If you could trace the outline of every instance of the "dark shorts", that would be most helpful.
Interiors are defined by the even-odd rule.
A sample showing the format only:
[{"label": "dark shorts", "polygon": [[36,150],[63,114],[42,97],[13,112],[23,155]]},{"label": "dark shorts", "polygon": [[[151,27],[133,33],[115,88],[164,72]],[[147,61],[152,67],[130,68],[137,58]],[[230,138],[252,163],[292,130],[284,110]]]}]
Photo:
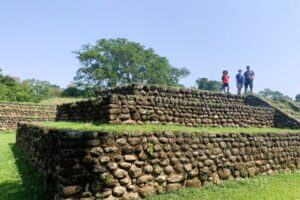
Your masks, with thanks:
[{"label": "dark shorts", "polygon": [[223,83],[222,88],[222,90],[226,88],[227,87],[229,87],[229,84],[227,83]]},{"label": "dark shorts", "polygon": [[252,88],[253,90],[253,80],[247,79],[245,81],[245,88],[246,90],[249,86],[251,90]]}]

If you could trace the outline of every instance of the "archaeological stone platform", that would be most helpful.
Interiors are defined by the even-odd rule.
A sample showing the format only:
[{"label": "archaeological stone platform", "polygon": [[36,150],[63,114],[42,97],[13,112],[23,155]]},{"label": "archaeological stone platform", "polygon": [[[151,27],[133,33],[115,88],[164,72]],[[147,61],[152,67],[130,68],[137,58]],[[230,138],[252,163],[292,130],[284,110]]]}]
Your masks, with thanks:
[{"label": "archaeological stone platform", "polygon": [[203,125],[216,126],[245,127],[269,127],[292,128],[300,128],[300,122],[262,99],[255,96],[240,97],[242,96],[215,93],[192,89],[166,87],[151,85],[144,85],[131,84],[116,87],[99,92],[99,97],[95,99],[67,104],[64,104],[57,107],[56,121],[79,121],[92,122],[141,124],[142,123],[169,123],[193,126]]},{"label": "archaeological stone platform", "polygon": [[20,124],[17,131],[17,145],[21,148],[28,159],[37,170],[43,173],[47,186],[55,200],[64,199],[80,199],[84,200],[103,199],[109,200],[116,199],[133,200],[166,192],[172,192],[185,187],[200,187],[212,183],[218,183],[224,180],[230,180],[250,177],[262,174],[269,174],[300,169],[300,133],[262,133],[258,134],[244,133],[221,133],[217,134],[201,132],[196,133],[164,131],[147,132],[135,131],[128,132],[88,131],[62,130],[43,127],[33,124]]},{"label": "archaeological stone platform", "polygon": [[26,122],[43,121],[52,121],[55,119],[56,113],[56,106],[44,105],[35,104],[17,103],[0,102],[0,131],[14,130],[17,128],[17,124],[20,123]]}]

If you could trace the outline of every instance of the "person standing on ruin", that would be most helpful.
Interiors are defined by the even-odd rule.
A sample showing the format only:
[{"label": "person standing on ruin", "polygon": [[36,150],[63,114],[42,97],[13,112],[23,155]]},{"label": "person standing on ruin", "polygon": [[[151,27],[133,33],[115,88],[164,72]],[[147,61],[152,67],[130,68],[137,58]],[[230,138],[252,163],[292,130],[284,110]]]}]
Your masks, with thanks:
[{"label": "person standing on ruin", "polygon": [[238,73],[236,76],[236,79],[237,91],[238,89],[237,94],[240,95],[241,95],[241,91],[243,87],[244,83],[244,75],[242,74],[242,70],[240,69],[239,68]]},{"label": "person standing on ruin", "polygon": [[245,80],[244,86],[245,84],[245,95],[247,95],[247,90],[249,86],[250,88],[250,93],[252,96],[253,92],[253,84],[254,76],[254,72],[250,70],[250,66],[245,67],[247,68],[247,70],[244,74]]},{"label": "person standing on ruin", "polygon": [[227,93],[229,93],[229,88],[230,90],[229,85],[229,77],[228,72],[229,71],[225,70],[221,73],[223,74],[222,79],[222,92],[223,90],[225,94],[226,92],[225,93],[226,89],[227,87]]}]

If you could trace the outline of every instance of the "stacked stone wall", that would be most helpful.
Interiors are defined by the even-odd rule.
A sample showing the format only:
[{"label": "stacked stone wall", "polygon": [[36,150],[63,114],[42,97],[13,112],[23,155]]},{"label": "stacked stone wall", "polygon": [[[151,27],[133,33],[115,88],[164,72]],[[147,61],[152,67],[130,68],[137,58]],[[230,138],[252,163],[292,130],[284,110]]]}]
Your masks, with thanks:
[{"label": "stacked stone wall", "polygon": [[56,120],[61,121],[84,121],[88,122],[95,121],[100,121],[105,118],[107,112],[105,112],[106,108],[105,106],[102,98],[98,98],[96,99],[91,99],[83,101],[80,101],[72,103],[68,103],[57,106]]},{"label": "stacked stone wall", "polygon": [[215,103],[228,104],[245,105],[245,98],[242,96],[233,95],[229,94],[224,94],[205,91],[194,89],[182,88],[168,87],[152,85],[144,85],[132,84],[130,85],[122,85],[114,87],[115,88],[106,89],[100,92],[98,96],[106,96],[115,94],[120,95],[148,96],[149,97],[164,97],[168,98],[185,100],[192,101],[200,101],[203,103]]},{"label": "stacked stone wall", "polygon": [[56,110],[56,106],[41,105],[35,104],[10,103],[0,102],[0,130],[12,130],[16,129],[18,123],[26,122],[41,121],[55,120]]},{"label": "stacked stone wall", "polygon": [[121,133],[61,130],[45,128],[30,124],[20,124],[17,133],[17,143],[23,150],[27,157],[39,171],[43,172],[46,182],[56,199],[77,199],[82,198],[87,199],[137,199],[161,193],[175,191],[184,187],[201,187],[211,183],[218,183],[222,181],[255,176],[261,174],[272,174],[278,172],[300,169],[300,133],[273,134],[269,133],[254,134],[246,133],[209,133],[164,132],[138,132]]},{"label": "stacked stone wall", "polygon": [[277,106],[270,103],[261,98],[254,96],[247,96],[245,100],[246,104],[253,106],[263,107],[267,108],[271,108],[275,110],[274,121],[274,127],[281,128],[291,128],[300,129],[300,121],[297,119],[288,114],[281,109],[277,107]]},{"label": "stacked stone wall", "polygon": [[180,99],[163,97],[123,95],[112,95],[110,103],[109,118],[112,123],[145,123],[149,122],[160,123],[170,123],[194,126],[201,125],[243,127],[272,127],[274,119],[274,110],[270,108],[254,107],[241,104],[227,103],[214,103],[215,96],[211,96],[211,102],[208,97],[206,100],[211,103],[204,102],[199,99]]},{"label": "stacked stone wall", "polygon": [[[101,121],[107,123],[172,123],[192,126],[205,125],[213,126],[254,127],[300,128],[300,121],[287,114],[283,111],[260,98],[253,96],[246,97],[228,94],[215,93],[193,89],[178,88],[149,85],[144,85],[133,84],[119,86],[99,92],[100,96],[98,100],[91,100],[84,102],[63,105],[58,107],[57,120],[78,121]],[[96,104],[101,101],[100,105]]]}]

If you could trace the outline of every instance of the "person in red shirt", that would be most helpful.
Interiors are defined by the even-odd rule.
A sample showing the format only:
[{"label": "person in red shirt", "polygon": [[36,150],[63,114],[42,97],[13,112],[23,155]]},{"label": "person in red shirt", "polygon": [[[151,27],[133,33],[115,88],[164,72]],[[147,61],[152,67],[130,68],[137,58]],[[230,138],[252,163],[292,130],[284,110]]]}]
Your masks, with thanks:
[{"label": "person in red shirt", "polygon": [[229,77],[228,72],[229,71],[225,70],[221,73],[223,74],[222,79],[222,90],[225,94],[226,92],[226,87],[227,89],[227,93],[229,93],[229,88],[230,90],[229,83]]}]

